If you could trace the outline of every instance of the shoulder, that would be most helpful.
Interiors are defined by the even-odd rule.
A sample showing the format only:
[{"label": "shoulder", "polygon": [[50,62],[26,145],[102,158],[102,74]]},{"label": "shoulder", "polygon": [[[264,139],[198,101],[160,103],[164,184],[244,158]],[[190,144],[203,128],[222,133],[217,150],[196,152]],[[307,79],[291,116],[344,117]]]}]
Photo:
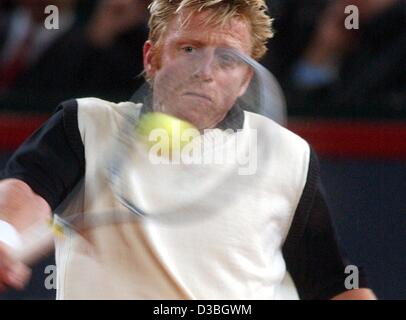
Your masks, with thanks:
[{"label": "shoulder", "polygon": [[310,159],[311,149],[307,141],[301,137],[269,118],[261,115],[245,111],[245,119],[244,128],[248,128],[251,130],[256,130],[258,138],[258,144],[267,148],[269,153],[280,157],[289,161],[294,159],[303,162],[305,171],[306,173]]},{"label": "shoulder", "polygon": [[308,145],[306,141],[301,137],[269,118],[252,112],[245,111],[245,121],[244,126],[249,128],[258,130],[259,133],[266,135],[273,135],[274,141],[278,138],[283,140],[284,142],[288,142],[293,144],[302,146],[303,147]]},{"label": "shoulder", "polygon": [[138,117],[141,111],[142,105],[141,103],[134,103],[129,101],[116,103],[92,97],[88,98],[84,98],[76,99],[78,107],[77,116],[79,129],[82,135],[89,127],[96,128],[101,128],[110,126],[118,121],[116,120],[126,117]]},{"label": "shoulder", "polygon": [[134,109],[138,110],[141,109],[142,105],[141,103],[136,103],[128,101],[117,103],[93,97],[84,98],[76,99],[78,107],[80,113],[112,113],[116,112],[121,113],[126,112],[130,109]]}]

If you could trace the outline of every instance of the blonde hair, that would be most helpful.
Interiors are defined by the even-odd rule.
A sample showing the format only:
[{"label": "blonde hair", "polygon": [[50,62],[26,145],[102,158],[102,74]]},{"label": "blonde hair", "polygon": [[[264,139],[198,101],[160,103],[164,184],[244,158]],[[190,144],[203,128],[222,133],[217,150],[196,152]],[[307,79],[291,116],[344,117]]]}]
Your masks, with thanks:
[{"label": "blonde hair", "polygon": [[149,29],[149,39],[154,45],[158,46],[164,35],[170,22],[183,9],[189,9],[190,13],[187,20],[195,13],[200,12],[204,10],[211,9],[206,21],[206,25],[217,25],[222,26],[233,18],[245,19],[251,29],[252,43],[252,48],[251,57],[257,60],[264,56],[267,50],[266,44],[273,35],[272,26],[272,21],[267,12],[268,8],[263,0],[153,0],[149,7],[150,12]]}]

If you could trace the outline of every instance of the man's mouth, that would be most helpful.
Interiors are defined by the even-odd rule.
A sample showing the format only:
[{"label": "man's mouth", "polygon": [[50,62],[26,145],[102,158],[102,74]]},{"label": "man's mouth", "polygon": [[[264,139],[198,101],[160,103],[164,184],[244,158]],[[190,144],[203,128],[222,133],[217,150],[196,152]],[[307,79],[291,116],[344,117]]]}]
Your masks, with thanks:
[{"label": "man's mouth", "polygon": [[188,96],[202,99],[207,100],[207,101],[212,103],[213,101],[211,97],[207,95],[195,92],[188,91],[183,94],[184,96]]}]

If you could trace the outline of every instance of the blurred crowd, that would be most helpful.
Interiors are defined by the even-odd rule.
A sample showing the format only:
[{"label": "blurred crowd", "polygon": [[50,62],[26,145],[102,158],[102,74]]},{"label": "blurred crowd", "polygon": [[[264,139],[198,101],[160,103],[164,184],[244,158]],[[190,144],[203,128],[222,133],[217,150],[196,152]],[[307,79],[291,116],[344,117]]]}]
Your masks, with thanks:
[{"label": "blurred crowd", "polygon": [[[147,6],[150,1],[138,0],[106,0],[94,1],[72,0],[25,0],[1,1],[0,22],[0,108],[16,111],[51,112],[61,101],[76,97],[93,96],[114,101],[126,100],[143,79],[139,75],[142,71],[142,46],[147,37]],[[51,4],[59,7],[59,29],[45,29],[44,19],[51,14],[44,14],[44,8]]]},{"label": "blurred crowd", "polygon": [[[406,117],[406,0],[268,0],[271,15],[275,18],[275,36],[269,44],[269,52],[262,63],[274,73],[281,84],[286,96],[289,115],[364,117],[393,118]],[[0,110],[32,112],[51,112],[60,101],[76,97],[93,96],[113,101],[127,100],[142,82],[142,46],[148,35],[147,25],[149,0],[0,0]],[[59,7],[59,29],[47,30],[44,26],[44,9],[49,3]],[[359,29],[347,30],[343,24],[348,15],[344,8],[349,5],[357,5],[360,13]]]},{"label": "blurred crowd", "polygon": [[[296,115],[375,118],[406,118],[406,0],[270,0],[270,9],[274,12],[276,36],[270,43],[269,53],[264,63],[273,71],[281,83],[287,97],[289,113]],[[344,12],[348,5],[355,5],[359,10],[359,29],[347,30],[344,23],[349,14]]]}]

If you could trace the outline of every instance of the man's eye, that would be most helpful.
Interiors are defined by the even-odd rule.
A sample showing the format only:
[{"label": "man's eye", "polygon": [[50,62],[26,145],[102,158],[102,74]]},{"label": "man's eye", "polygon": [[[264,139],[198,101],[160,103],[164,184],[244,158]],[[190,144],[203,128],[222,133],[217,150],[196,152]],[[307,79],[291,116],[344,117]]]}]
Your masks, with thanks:
[{"label": "man's eye", "polygon": [[227,55],[224,55],[220,56],[220,61],[224,62],[225,63],[230,63],[234,62],[233,58],[231,56]]},{"label": "man's eye", "polygon": [[190,46],[185,46],[187,47],[183,47],[182,50],[187,53],[192,53],[196,50],[194,48]]},{"label": "man's eye", "polygon": [[219,56],[218,59],[221,65],[226,66],[233,66],[237,64],[238,62],[236,58],[231,55],[228,55],[224,54]]}]

